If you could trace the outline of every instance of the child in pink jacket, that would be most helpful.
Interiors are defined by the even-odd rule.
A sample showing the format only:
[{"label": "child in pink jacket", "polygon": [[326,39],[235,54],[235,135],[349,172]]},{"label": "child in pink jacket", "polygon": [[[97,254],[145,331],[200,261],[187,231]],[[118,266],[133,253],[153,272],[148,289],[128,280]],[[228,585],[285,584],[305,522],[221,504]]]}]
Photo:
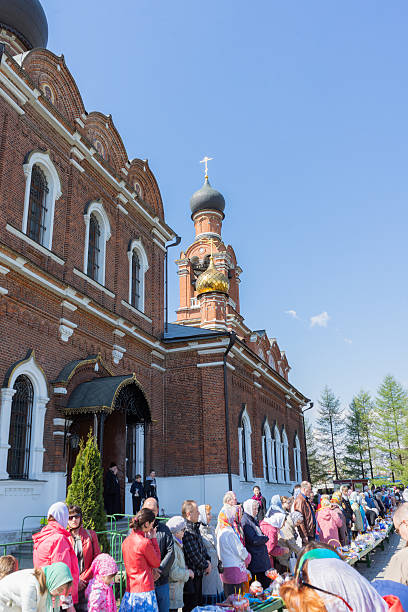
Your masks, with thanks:
[{"label": "child in pink jacket", "polygon": [[330,503],[329,496],[322,496],[320,508],[317,513],[317,524],[319,528],[320,541],[335,547],[340,546],[339,530],[342,526],[342,520],[334,506]]}]

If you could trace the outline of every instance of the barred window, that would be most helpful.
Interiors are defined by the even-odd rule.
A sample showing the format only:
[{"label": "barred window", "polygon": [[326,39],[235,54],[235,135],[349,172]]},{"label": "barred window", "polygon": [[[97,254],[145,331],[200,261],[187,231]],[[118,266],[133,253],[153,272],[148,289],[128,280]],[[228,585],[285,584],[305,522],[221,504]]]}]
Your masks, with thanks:
[{"label": "barred window", "polygon": [[45,174],[38,165],[34,165],[32,169],[31,178],[27,229],[27,233],[30,238],[38,243],[43,244],[46,230],[47,206],[47,196],[49,192],[49,188]]},{"label": "barred window", "polygon": [[89,229],[88,255],[87,266],[87,274],[92,278],[97,281],[99,281],[100,257],[100,239],[101,235],[100,228],[99,224],[94,214],[91,214],[90,218]]},{"label": "barred window", "polygon": [[135,249],[132,254],[132,275],[131,298],[131,305],[139,310],[140,299],[141,295],[141,282],[140,275],[141,269],[140,260],[138,255]]},{"label": "barred window", "polygon": [[32,417],[34,393],[33,385],[28,377],[24,375],[19,375],[14,384],[15,393],[12,400],[9,435],[9,443],[10,447],[8,452],[7,469],[10,478],[19,479],[28,479],[29,475],[29,468],[31,439]]}]

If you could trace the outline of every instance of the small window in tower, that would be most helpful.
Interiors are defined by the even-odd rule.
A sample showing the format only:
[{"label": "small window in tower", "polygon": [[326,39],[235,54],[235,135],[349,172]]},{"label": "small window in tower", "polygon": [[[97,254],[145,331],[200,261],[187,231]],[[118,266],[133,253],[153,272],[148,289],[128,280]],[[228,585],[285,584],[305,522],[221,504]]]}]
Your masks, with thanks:
[{"label": "small window in tower", "polygon": [[47,198],[49,191],[47,180],[45,174],[39,166],[34,165],[32,169],[31,178],[29,207],[28,214],[27,233],[30,238],[40,244],[44,244],[44,238],[46,230],[47,204]]},{"label": "small window in tower", "polygon": [[139,307],[141,292],[140,293],[141,286],[140,273],[141,269],[139,256],[134,249],[132,256],[132,284],[131,301],[131,305],[136,308],[140,308]]},{"label": "small window in tower", "polygon": [[94,214],[91,214],[90,218],[89,231],[88,256],[87,267],[87,275],[94,279],[98,281],[99,277],[100,259],[100,238],[101,234],[99,224]]},{"label": "small window in tower", "polygon": [[143,197],[143,192],[140,183],[136,181],[134,184],[134,189],[136,193],[137,196],[141,198]]}]

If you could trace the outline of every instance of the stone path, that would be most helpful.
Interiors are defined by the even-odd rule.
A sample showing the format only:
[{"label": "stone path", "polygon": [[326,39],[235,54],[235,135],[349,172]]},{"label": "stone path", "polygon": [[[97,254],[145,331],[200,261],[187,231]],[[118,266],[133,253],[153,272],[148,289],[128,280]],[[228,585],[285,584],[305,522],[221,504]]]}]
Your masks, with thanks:
[{"label": "stone path", "polygon": [[390,536],[389,543],[384,542],[384,552],[378,547],[373,555],[371,553],[371,567],[367,567],[366,563],[360,562],[353,566],[366,578],[370,581],[377,579],[383,579],[385,571],[389,563],[392,556],[399,550],[405,546],[405,541],[400,538],[401,537],[394,533]]}]

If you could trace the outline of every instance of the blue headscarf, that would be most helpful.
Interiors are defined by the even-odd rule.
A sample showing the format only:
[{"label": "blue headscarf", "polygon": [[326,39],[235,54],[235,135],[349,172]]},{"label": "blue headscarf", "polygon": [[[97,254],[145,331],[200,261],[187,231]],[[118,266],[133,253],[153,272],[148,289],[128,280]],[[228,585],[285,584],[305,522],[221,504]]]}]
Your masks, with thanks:
[{"label": "blue headscarf", "polygon": [[273,514],[277,513],[281,513],[286,514],[285,510],[283,509],[281,501],[280,496],[276,494],[276,495],[272,496],[268,510],[266,516],[268,518],[272,516]]}]

